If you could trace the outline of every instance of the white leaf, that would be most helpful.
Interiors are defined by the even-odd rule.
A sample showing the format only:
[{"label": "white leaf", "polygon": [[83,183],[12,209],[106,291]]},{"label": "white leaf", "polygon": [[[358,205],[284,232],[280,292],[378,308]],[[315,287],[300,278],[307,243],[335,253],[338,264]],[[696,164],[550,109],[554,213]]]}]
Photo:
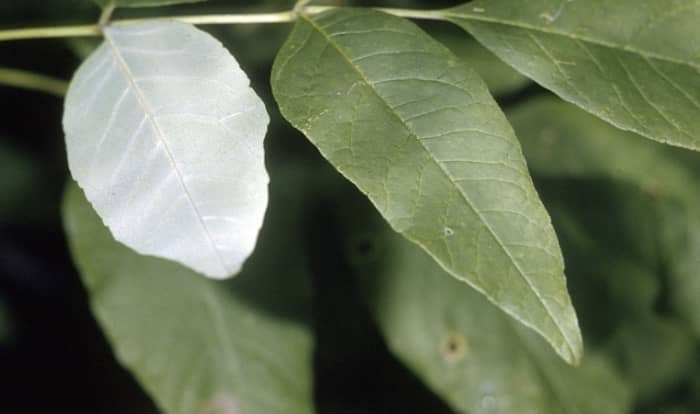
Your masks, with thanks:
[{"label": "white leaf", "polygon": [[236,61],[216,39],[188,24],[167,21],[104,28],[105,41],[82,65],[73,79],[67,96],[63,121],[71,173],[116,239],[140,253],[174,260],[213,278],[224,278],[237,273],[254,248],[268,201],[267,186],[269,180],[264,163],[263,140],[269,119],[262,101],[249,86],[249,80]]}]

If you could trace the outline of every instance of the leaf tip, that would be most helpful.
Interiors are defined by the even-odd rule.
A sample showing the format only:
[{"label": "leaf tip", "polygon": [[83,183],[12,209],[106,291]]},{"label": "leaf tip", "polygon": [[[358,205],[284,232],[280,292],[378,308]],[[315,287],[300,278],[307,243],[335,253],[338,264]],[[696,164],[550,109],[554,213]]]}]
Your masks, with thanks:
[{"label": "leaf tip", "polygon": [[575,313],[573,317],[573,322],[568,324],[568,327],[561,330],[565,341],[561,346],[554,346],[556,353],[567,363],[575,367],[580,365],[584,352],[584,346],[582,337]]}]

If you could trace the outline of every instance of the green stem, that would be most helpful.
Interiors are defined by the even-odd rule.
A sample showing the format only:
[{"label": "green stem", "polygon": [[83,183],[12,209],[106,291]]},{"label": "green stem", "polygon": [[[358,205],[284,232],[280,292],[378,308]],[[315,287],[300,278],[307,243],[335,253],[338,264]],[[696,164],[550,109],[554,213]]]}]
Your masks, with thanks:
[{"label": "green stem", "polygon": [[61,97],[65,96],[68,86],[68,82],[58,79],[24,70],[15,69],[0,67],[0,85],[10,86],[39,91]]},{"label": "green stem", "polygon": [[[444,13],[442,10],[427,10],[409,9],[387,8],[374,8],[374,10],[380,11],[395,16],[414,19],[427,20],[445,20]],[[332,6],[307,6],[304,10],[304,14],[312,15],[321,13],[325,11],[333,9],[338,7]]]},{"label": "green stem", "polygon": [[79,26],[51,27],[24,29],[4,30],[0,32],[0,41],[27,39],[50,38],[78,37],[95,36],[100,36],[101,33],[98,25],[81,25]]},{"label": "green stem", "polygon": [[111,17],[116,7],[114,0],[112,0],[110,3],[105,6],[99,19],[98,24],[99,26],[103,26],[108,24]]},{"label": "green stem", "polygon": [[[302,9],[282,12],[258,14],[227,14],[205,15],[173,16],[156,18],[174,20],[197,25],[224,24],[252,24],[293,22],[300,14],[312,15],[336,8],[332,6],[307,6]],[[111,13],[106,10],[101,17],[99,24],[56,27],[47,27],[7,30],[0,30],[0,41],[27,39],[55,38],[101,36],[100,25],[106,23]],[[377,10],[393,15],[407,18],[439,20],[445,18],[441,11],[403,9],[377,8]],[[131,24],[150,20],[154,18],[138,18],[115,20],[109,24],[116,25]]]}]

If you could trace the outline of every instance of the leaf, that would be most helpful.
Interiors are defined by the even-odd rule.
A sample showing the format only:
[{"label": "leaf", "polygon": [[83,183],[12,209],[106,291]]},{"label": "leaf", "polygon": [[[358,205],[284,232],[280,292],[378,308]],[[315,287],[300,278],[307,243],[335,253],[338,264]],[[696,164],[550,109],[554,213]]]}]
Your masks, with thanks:
[{"label": "leaf", "polygon": [[686,198],[696,198],[700,193],[687,190],[694,187],[696,180],[688,165],[700,162],[700,158],[695,153],[645,140],[636,134],[619,130],[570,105],[551,97],[541,97],[530,100],[525,104],[516,107],[507,114],[521,142],[530,168],[536,176],[549,177],[611,178],[631,183],[652,195]]},{"label": "leaf", "polygon": [[301,15],[292,34],[276,58],[272,75],[272,89],[283,116],[294,126],[303,132],[332,164],[368,197],[394,229],[421,246],[453,276],[470,284],[511,315],[544,336],[563,358],[573,363],[582,355],[582,345],[575,314],[566,290],[561,253],[548,216],[532,185],[517,139],[484,84],[470,68],[409,21],[370,10],[337,9],[311,17]]},{"label": "leaf", "polygon": [[515,93],[525,87],[531,81],[504,63],[491,52],[479,44],[474,38],[465,36],[463,31],[452,25],[446,25],[442,24],[426,26],[428,33],[446,46],[457,56],[473,68],[481,76],[493,95],[503,95]]},{"label": "leaf", "polygon": [[698,214],[700,204],[694,202],[690,203],[666,203],[662,206],[660,219],[662,232],[659,243],[666,259],[669,281],[668,286],[671,308],[688,321],[696,337],[700,337],[700,307],[698,303],[698,298],[700,294],[700,218]]},{"label": "leaf", "polygon": [[188,24],[166,21],[104,28],[105,41],[80,68],[71,83],[66,101],[64,117],[69,166],[72,174],[116,239],[141,253],[178,261],[210,277],[223,278],[237,273],[254,248],[267,204],[268,177],[264,165],[263,139],[269,119],[263,103],[249,86],[249,80],[232,56],[212,37]]},{"label": "leaf", "polygon": [[[700,335],[700,308],[697,300],[700,290],[700,221],[696,214],[700,206],[700,193],[695,188],[700,175],[700,157],[697,153],[644,140],[636,134],[621,131],[572,106],[551,98],[538,98],[518,107],[508,113],[521,141],[530,167],[535,175],[545,177],[610,178],[632,184],[656,200],[656,205],[645,205],[645,209],[654,209],[655,216],[644,219],[632,216],[627,212],[618,216],[621,221],[627,219],[627,228],[639,230],[646,223],[655,223],[653,247],[667,268],[669,297],[672,308],[690,322],[696,335]],[[613,220],[604,226],[617,234],[621,233],[621,223]],[[619,251],[620,243],[607,247],[613,251]],[[600,224],[592,222],[587,224],[588,229]],[[600,196],[591,195],[588,199],[596,199]],[[580,200],[579,205],[585,206],[585,200]],[[639,233],[632,237],[640,241]],[[638,286],[638,281],[627,286]],[[550,202],[550,211],[556,216]],[[561,237],[562,229],[557,229]]]},{"label": "leaf", "polygon": [[700,56],[697,42],[688,41],[700,37],[697,21],[700,17],[700,0],[621,0],[612,2],[605,0],[576,1],[570,0],[537,0],[518,2],[516,6],[510,0],[479,0],[444,11],[443,15],[472,34],[485,46],[514,68],[567,100],[625,130],[631,130],[656,141],[700,151],[700,83],[698,79]]},{"label": "leaf", "polygon": [[[540,338],[505,316],[476,292],[460,288],[458,282],[446,277],[443,270],[418,248],[383,229],[365,222],[364,227],[351,218],[346,221],[348,238],[356,240],[359,233],[374,246],[372,255],[359,255],[352,242],[348,244],[348,258],[360,281],[370,308],[391,350],[437,394],[447,401],[456,412],[481,413],[528,413],[539,414],[556,413],[599,414],[628,412],[630,406],[629,391],[607,361],[598,354],[589,351],[578,368],[568,366],[544,348]],[[359,208],[346,209],[345,214],[354,218]]]},{"label": "leaf", "polygon": [[672,320],[654,317],[650,317],[645,320],[640,320],[629,323],[617,332],[610,345],[610,350],[621,362],[621,369],[626,380],[634,389],[637,399],[641,402],[646,402],[659,396],[680,383],[688,373],[695,357],[695,342],[683,325]]},{"label": "leaf", "polygon": [[161,6],[177,4],[202,2],[207,0],[92,0],[102,7],[106,7],[107,5],[112,4],[118,7],[144,7]]},{"label": "leaf", "polygon": [[113,240],[77,187],[71,184],[64,201],[64,219],[73,255],[88,291],[94,313],[113,346],[119,360],[131,370],[165,413],[273,413],[306,414],[312,412],[312,355],[313,343],[308,322],[309,272],[303,246],[303,234],[299,226],[303,197],[299,193],[300,174],[287,166],[279,170],[277,184],[272,187],[273,208],[269,212],[258,249],[240,276],[225,283],[206,279],[174,263],[136,254]]},{"label": "leaf", "polygon": [[568,266],[568,283],[579,320],[589,346],[608,341],[611,333],[619,329],[624,322],[648,316],[659,299],[661,279],[658,246],[658,215],[655,208],[656,200],[635,186],[610,180],[548,179],[538,181],[538,187],[552,217]]}]

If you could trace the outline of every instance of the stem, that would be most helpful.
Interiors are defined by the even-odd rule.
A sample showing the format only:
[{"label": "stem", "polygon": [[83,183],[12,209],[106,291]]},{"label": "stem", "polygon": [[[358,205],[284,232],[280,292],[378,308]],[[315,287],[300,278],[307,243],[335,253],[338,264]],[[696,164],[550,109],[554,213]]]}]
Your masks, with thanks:
[{"label": "stem", "polygon": [[0,32],[0,41],[26,39],[51,38],[79,37],[94,36],[100,36],[101,33],[98,25],[81,25],[79,26],[51,27],[24,29],[5,30]]},{"label": "stem", "polygon": [[[182,16],[160,17],[156,19],[164,19],[175,20],[196,25],[221,24],[248,24],[271,23],[278,23],[291,22],[296,19],[296,14],[290,10],[285,12],[259,14],[237,14],[203,15]],[[128,19],[116,20],[111,24],[120,25],[142,22],[150,19],[136,18],[138,19]]]},{"label": "stem", "polygon": [[[314,15],[336,8],[335,6],[307,6],[299,10],[294,10],[282,12],[257,14],[223,14],[178,16],[160,17],[155,19],[168,19],[198,25],[221,24],[244,24],[277,23],[291,22],[297,19],[299,14]],[[0,41],[26,39],[53,38],[101,36],[100,25],[106,23],[111,13],[106,9],[100,20],[100,24],[57,27],[48,27],[7,30],[0,30]],[[377,10],[400,17],[419,19],[442,20],[444,16],[441,11],[383,8],[375,8]],[[136,18],[130,19],[113,20],[110,24],[115,25],[122,25],[154,20],[153,18]]]},{"label": "stem", "polygon": [[10,86],[39,91],[61,97],[65,96],[69,83],[63,80],[23,70],[0,67],[0,85]]},{"label": "stem", "polygon": [[99,26],[104,26],[108,24],[113,12],[114,12],[116,6],[114,1],[113,1],[106,5],[101,14],[98,23]]},{"label": "stem", "polygon": [[[372,8],[375,10],[383,12],[392,15],[400,17],[425,20],[444,20],[445,18],[442,10],[427,10],[409,9],[387,8]],[[321,13],[338,7],[334,6],[307,6],[304,10],[304,14],[312,15]]]}]

